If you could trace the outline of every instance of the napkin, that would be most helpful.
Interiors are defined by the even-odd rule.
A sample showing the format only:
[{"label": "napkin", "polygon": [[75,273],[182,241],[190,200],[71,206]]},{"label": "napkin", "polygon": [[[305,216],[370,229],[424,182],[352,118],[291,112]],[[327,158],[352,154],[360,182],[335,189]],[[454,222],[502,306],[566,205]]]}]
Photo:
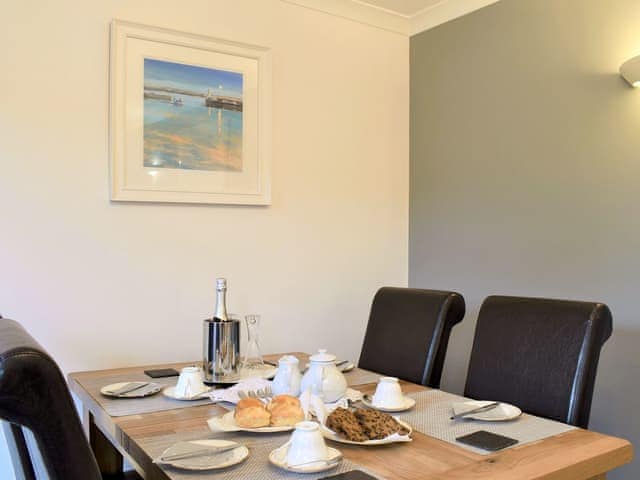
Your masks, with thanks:
[{"label": "napkin", "polygon": [[255,377],[253,378],[248,378],[229,388],[213,390],[209,395],[209,398],[214,402],[227,402],[237,404],[240,400],[238,392],[243,391],[243,392],[254,391],[268,387],[271,385],[271,381],[264,379]]},{"label": "napkin", "polygon": [[458,415],[484,406],[493,403],[492,401],[478,401],[473,400],[469,401],[457,402],[452,403],[452,407],[454,415]]},{"label": "napkin", "polygon": [[308,389],[303,392],[302,393],[299,398],[306,419],[310,419],[313,414],[321,424],[324,424],[327,416],[329,414],[338,407],[347,408],[350,400],[354,402],[361,400],[363,396],[362,392],[349,388],[348,388],[344,397],[335,402],[329,403],[325,403],[319,396],[314,394]]}]

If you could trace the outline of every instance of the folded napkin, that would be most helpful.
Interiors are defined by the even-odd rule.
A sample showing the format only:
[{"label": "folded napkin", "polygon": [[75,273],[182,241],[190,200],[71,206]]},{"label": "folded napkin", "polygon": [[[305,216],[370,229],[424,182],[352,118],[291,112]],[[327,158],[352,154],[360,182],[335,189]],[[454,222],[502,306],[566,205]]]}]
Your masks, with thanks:
[{"label": "folded napkin", "polygon": [[254,377],[256,378],[248,378],[229,388],[213,390],[209,395],[209,398],[214,402],[227,402],[237,404],[240,400],[238,392],[242,391],[243,392],[254,391],[271,386],[271,381],[265,379]]}]

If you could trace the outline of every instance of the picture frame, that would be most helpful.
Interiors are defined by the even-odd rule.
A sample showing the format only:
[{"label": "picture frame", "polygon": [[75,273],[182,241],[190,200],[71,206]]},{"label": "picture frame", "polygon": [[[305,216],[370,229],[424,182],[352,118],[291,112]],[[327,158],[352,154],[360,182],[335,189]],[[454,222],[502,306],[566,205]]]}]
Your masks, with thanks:
[{"label": "picture frame", "polygon": [[234,42],[117,20],[111,22],[110,61],[110,195],[111,201],[269,205],[271,200],[271,54],[268,48]]}]

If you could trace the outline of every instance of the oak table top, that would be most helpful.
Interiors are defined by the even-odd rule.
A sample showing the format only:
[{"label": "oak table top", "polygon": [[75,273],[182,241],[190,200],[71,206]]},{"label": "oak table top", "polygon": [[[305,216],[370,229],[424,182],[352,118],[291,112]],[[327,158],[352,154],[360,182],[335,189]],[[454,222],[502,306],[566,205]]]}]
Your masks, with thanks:
[{"label": "oak table top", "polygon": [[[597,480],[606,479],[606,473],[633,460],[633,447],[627,440],[581,429],[571,431],[533,443],[518,446],[490,455],[480,455],[417,432],[413,432],[413,442],[366,448],[341,444],[339,448],[348,459],[385,478],[397,480]],[[151,368],[181,368],[184,363],[73,373],[69,375],[70,388],[82,403],[84,423],[99,464],[103,473],[115,473],[122,468],[122,454],[148,480],[170,480],[166,473],[156,466],[139,445],[139,439],[187,431],[210,433],[206,420],[226,411],[222,407],[210,404],[144,414],[116,417],[109,416],[83,386],[84,382],[123,373],[138,373]],[[405,393],[427,390],[424,386],[402,382]],[[351,385],[365,393],[373,393],[375,384]],[[306,354],[294,354],[306,361]],[[277,359],[281,355],[271,355],[267,359]]]}]

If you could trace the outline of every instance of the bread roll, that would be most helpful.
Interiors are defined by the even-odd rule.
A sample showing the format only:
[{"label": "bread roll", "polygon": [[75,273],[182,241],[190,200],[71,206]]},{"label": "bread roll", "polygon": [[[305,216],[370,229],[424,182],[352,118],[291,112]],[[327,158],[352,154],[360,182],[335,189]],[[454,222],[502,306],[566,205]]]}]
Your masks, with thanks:
[{"label": "bread roll", "polygon": [[271,414],[267,410],[264,405],[260,400],[253,398],[247,398],[239,401],[235,410],[234,417],[237,425],[244,428],[256,428],[269,426],[271,418]]},{"label": "bread roll", "polygon": [[298,399],[289,395],[280,395],[273,398],[267,408],[271,413],[271,426],[292,426],[299,422],[304,420],[304,413]]}]

